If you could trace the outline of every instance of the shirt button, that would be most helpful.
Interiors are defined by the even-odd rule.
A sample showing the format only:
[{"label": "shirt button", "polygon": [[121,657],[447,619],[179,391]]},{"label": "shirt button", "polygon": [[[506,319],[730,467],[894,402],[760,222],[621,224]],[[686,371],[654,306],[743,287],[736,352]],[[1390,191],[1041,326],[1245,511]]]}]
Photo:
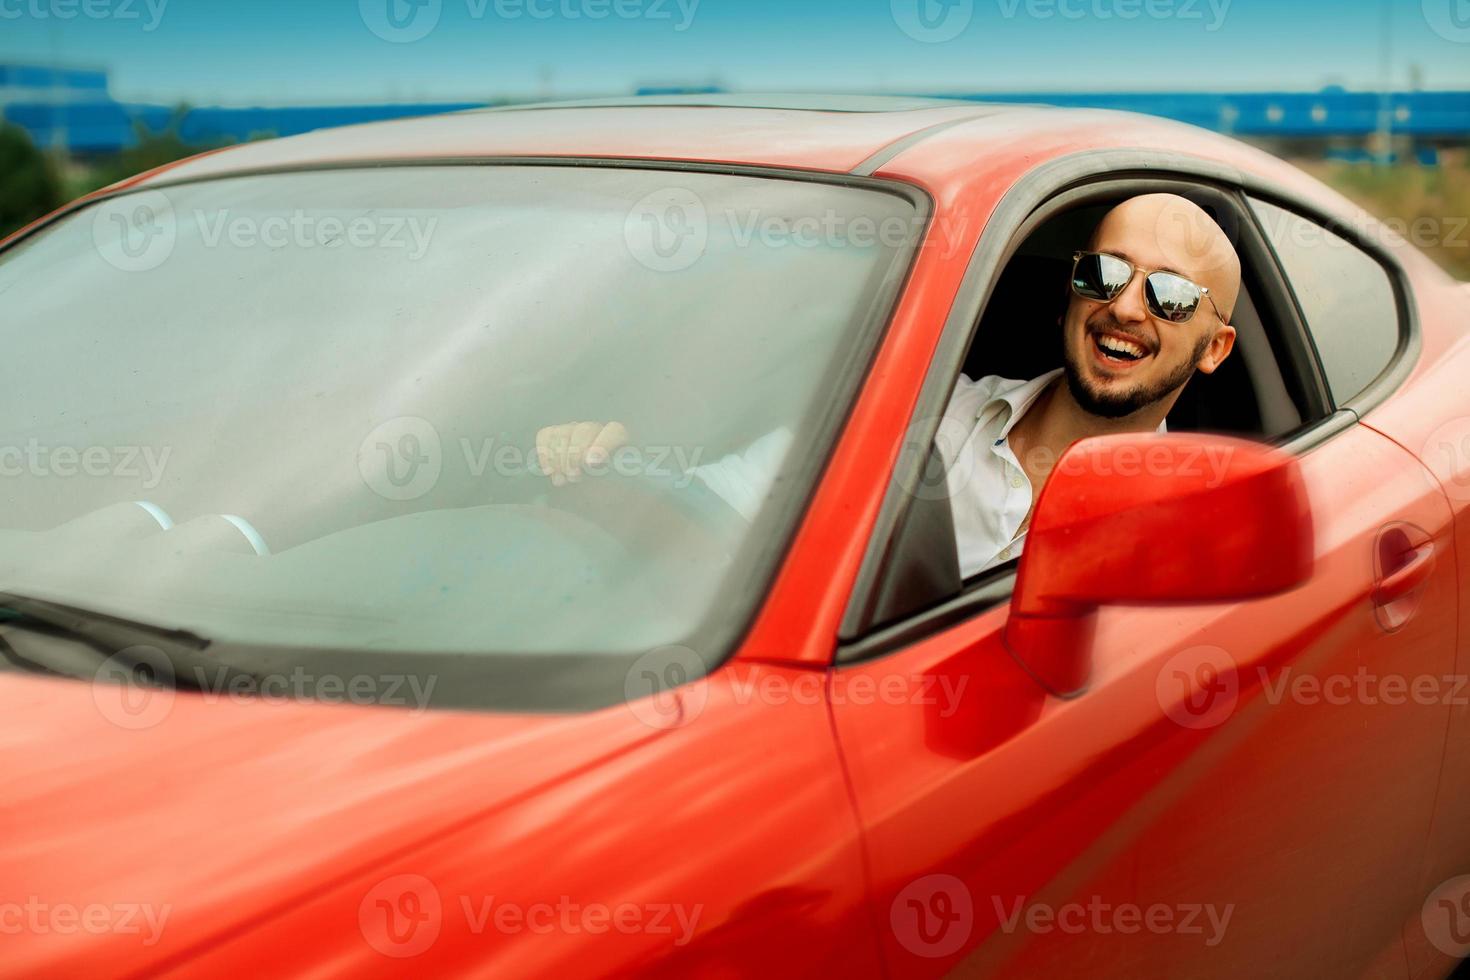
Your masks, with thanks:
[{"label": "shirt button", "polygon": [[1011,556],[1011,549],[1007,547],[1000,552],[1000,558],[1003,560],[1009,560]]},{"label": "shirt button", "polygon": [[1012,478],[1011,485],[1014,488],[1019,489],[1023,487],[1023,481],[1021,477],[1017,476]]}]

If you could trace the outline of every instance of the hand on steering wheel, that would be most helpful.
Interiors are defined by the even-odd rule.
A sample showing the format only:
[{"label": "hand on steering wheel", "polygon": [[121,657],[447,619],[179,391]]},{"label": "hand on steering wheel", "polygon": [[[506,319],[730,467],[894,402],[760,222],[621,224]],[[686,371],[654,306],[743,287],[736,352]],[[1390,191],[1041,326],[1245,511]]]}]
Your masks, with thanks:
[{"label": "hand on steering wheel", "polygon": [[638,538],[642,546],[661,551],[696,540],[730,561],[748,525],[738,512],[691,473],[658,474],[643,472],[632,474],[610,467],[615,453],[629,443],[628,429],[619,422],[577,422],[543,428],[537,435],[538,462],[555,489],[545,499],[551,505],[593,519],[606,530]]}]

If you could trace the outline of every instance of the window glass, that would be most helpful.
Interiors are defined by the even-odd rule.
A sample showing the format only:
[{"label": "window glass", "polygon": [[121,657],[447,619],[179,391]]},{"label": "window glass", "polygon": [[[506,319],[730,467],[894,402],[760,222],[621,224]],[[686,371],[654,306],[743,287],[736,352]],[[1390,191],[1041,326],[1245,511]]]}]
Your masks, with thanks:
[{"label": "window glass", "polygon": [[[590,167],[456,166],[246,176],[140,192],[80,211],[0,255],[0,325],[8,367],[0,429],[0,588],[248,645],[428,653],[619,654],[686,642],[708,652],[733,637],[760,598],[765,579],[750,570],[780,550],[821,459],[838,378],[847,378],[908,255],[918,218],[910,202],[889,193],[806,181]],[[545,426],[588,420],[623,422],[630,442],[576,487],[553,487],[536,464],[536,433]],[[696,468],[784,431],[773,480],[742,521],[695,479]]]},{"label": "window glass", "polygon": [[1399,343],[1400,327],[1395,293],[1388,273],[1378,262],[1336,234],[1297,215],[1261,201],[1251,202],[1291,284],[1315,341],[1335,402],[1340,405],[1359,395],[1390,363]]}]

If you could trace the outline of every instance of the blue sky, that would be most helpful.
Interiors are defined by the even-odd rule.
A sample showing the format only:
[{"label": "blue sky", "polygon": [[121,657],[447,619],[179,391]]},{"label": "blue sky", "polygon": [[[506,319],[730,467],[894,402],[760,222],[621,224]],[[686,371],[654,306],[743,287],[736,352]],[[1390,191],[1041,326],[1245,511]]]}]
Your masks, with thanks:
[{"label": "blue sky", "polygon": [[[619,0],[0,0],[0,62],[83,64],[111,70],[114,95],[128,100],[230,105],[619,94],[641,85],[715,84],[752,90],[915,92],[1130,90],[1311,90],[1330,84],[1369,89],[1379,82],[1384,5],[1374,0]],[[1427,88],[1470,88],[1470,0],[1397,0],[1392,4],[1393,78],[1404,87],[1416,65]]]}]

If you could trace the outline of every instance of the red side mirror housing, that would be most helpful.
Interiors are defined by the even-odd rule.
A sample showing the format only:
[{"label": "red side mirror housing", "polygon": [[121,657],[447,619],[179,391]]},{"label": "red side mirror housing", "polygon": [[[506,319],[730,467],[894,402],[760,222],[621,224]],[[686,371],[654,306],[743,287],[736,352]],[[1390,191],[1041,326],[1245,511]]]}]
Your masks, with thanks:
[{"label": "red side mirror housing", "polygon": [[1295,588],[1311,576],[1315,543],[1309,503],[1297,461],[1290,455],[1258,443],[1220,436],[1130,434],[1087,439],[1074,444],[1058,463],[1037,502],[1003,639],[1014,657],[1049,693],[1068,698],[1084,691],[1091,669],[1091,646],[1096,609],[1103,605],[1225,602],[1267,596]]}]

